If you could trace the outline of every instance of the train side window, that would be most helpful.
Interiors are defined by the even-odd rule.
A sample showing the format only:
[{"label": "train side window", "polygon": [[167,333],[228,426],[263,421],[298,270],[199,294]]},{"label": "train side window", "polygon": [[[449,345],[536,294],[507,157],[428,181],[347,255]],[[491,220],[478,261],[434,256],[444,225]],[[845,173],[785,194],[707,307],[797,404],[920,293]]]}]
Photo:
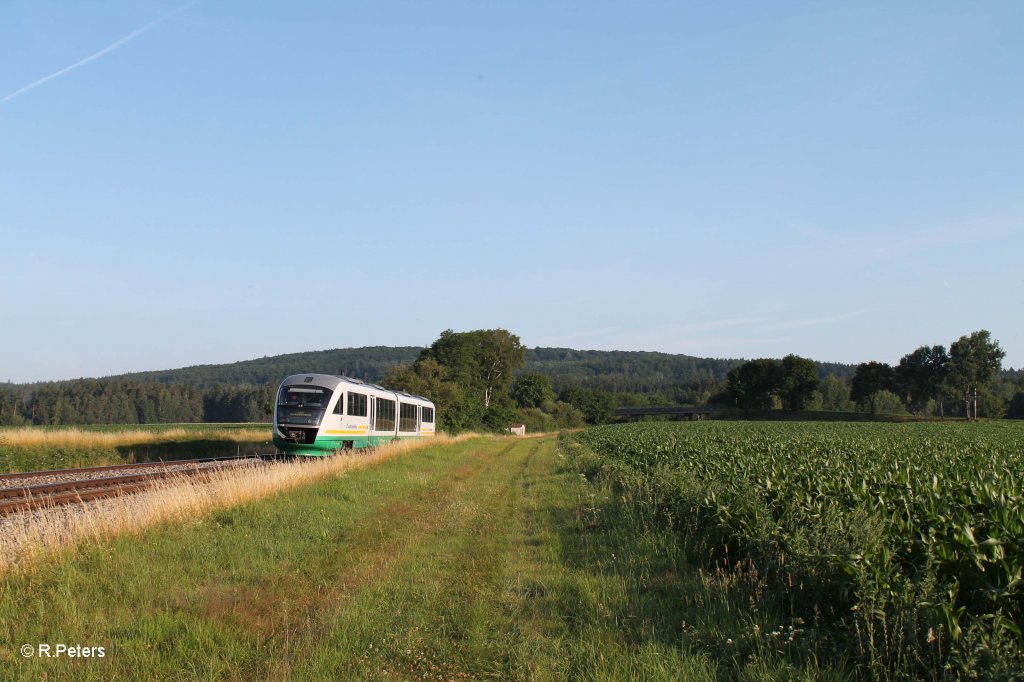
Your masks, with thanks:
[{"label": "train side window", "polygon": [[376,398],[376,416],[374,430],[379,431],[395,431],[395,401],[382,398]]},{"label": "train side window", "polygon": [[400,403],[399,410],[399,431],[404,432],[415,432],[417,428],[417,406],[413,404]]},{"label": "train side window", "polygon": [[424,406],[422,409],[422,422],[429,423],[434,423],[434,408]]},{"label": "train side window", "polygon": [[348,392],[348,409],[347,414],[351,416],[367,416],[367,396],[363,394]]},{"label": "train side window", "polygon": [[340,392],[339,396],[338,401],[333,411],[333,414],[338,415],[343,415],[344,413],[345,394]]}]

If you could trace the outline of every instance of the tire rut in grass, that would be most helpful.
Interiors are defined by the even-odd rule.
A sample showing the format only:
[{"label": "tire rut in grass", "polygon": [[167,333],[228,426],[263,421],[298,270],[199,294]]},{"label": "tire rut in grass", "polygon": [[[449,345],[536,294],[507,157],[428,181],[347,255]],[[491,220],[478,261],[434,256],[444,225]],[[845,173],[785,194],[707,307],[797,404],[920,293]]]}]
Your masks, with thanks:
[{"label": "tire rut in grass", "polygon": [[[349,637],[360,625],[359,619],[368,609],[374,613],[375,624],[371,629],[377,638],[365,633],[354,637],[364,648],[356,667],[340,667],[338,673],[358,676],[358,671],[374,670],[376,676],[392,674],[400,679],[443,673],[446,679],[508,678],[507,658],[508,644],[514,640],[514,625],[505,621],[497,605],[504,594],[504,578],[512,536],[518,532],[518,505],[522,460],[531,458],[540,447],[537,442],[517,442],[488,457],[493,464],[467,483],[473,488],[453,497],[446,511],[461,510],[456,523],[421,536],[393,565],[391,574],[383,583],[357,597],[361,603],[350,608],[341,603],[334,622],[334,634]],[[328,636],[315,644],[322,648],[331,644]]]},{"label": "tire rut in grass", "polygon": [[515,446],[513,442],[494,454],[491,447],[482,446],[464,454],[467,460],[450,470],[450,474],[430,479],[419,489],[398,499],[391,499],[375,511],[376,522],[364,523],[340,551],[325,551],[308,559],[304,569],[310,580],[282,583],[275,573],[252,586],[237,586],[226,590],[221,586],[211,586],[210,591],[197,600],[205,617],[221,621],[234,628],[253,632],[259,639],[272,638],[286,632],[302,631],[305,637],[319,638],[329,626],[329,614],[369,586],[386,578],[420,538],[438,531],[439,524],[448,516],[441,511],[451,508],[463,489],[492,465],[491,459],[505,456]]}]

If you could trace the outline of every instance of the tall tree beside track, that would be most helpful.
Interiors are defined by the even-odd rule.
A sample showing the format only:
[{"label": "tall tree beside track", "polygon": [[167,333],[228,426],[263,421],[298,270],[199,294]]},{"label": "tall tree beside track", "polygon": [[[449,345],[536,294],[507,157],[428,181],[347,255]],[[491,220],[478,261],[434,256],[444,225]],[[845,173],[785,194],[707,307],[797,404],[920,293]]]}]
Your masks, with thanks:
[{"label": "tall tree beside track", "polygon": [[423,395],[434,401],[438,408],[441,428],[452,433],[476,428],[501,429],[516,419],[509,391],[513,378],[513,371],[524,365],[525,349],[518,337],[503,329],[464,332],[444,331],[431,346],[423,350],[414,364],[393,367],[383,380],[385,385]]},{"label": "tall tree beside track", "polygon": [[489,408],[497,395],[507,395],[513,376],[513,371],[523,366],[525,359],[525,348],[518,337],[503,329],[492,329],[457,333],[451,330],[444,331],[438,340],[422,352],[417,362],[427,359],[434,359],[447,370],[449,377],[468,390],[467,392],[481,400],[485,410]]}]

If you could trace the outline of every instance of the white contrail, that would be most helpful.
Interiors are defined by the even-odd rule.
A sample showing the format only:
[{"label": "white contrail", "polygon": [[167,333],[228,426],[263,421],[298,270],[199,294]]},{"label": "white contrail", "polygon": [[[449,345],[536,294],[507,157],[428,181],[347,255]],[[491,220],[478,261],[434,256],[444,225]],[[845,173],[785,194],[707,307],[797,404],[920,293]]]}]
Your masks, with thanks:
[{"label": "white contrail", "polygon": [[0,99],[0,104],[5,103],[49,81],[59,77],[105,55],[146,32],[199,1],[200,0],[191,0],[160,17],[148,23],[100,50],[72,64],[33,82],[15,91]]}]

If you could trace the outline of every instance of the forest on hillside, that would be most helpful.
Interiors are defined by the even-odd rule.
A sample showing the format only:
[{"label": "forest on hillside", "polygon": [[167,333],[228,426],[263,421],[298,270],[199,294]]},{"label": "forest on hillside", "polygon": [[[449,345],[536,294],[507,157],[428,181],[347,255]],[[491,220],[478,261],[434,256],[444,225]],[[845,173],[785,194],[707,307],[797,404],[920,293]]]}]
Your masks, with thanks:
[{"label": "forest on hillside", "polygon": [[[602,351],[539,347],[525,350],[524,363],[518,373],[540,373],[551,377],[557,390],[573,386],[616,392],[647,392],[674,389],[689,382],[713,382],[723,380],[728,372],[740,360],[703,358],[655,352],[631,351]],[[307,372],[346,376],[372,382],[379,382],[393,366],[415,362],[424,348],[415,346],[395,347],[376,346],[295,353],[216,365],[202,365],[170,370],[144,372],[108,377],[104,379],[141,382],[186,383],[200,388],[276,383],[289,374]],[[822,363],[822,374],[835,373],[845,376],[852,376],[853,366]]]},{"label": "forest on hillside", "polygon": [[[453,395],[453,387],[471,396],[480,389],[468,368],[475,361],[460,343],[475,334],[505,332],[499,329],[457,333],[449,331],[431,346],[348,348],[288,354],[219,365],[204,365],[99,378],[27,384],[0,384],[0,425],[58,425],[268,421],[275,391],[283,377],[297,373],[340,374],[398,389],[416,390],[442,402]],[[513,334],[516,352],[492,404],[478,410],[471,400],[450,415],[452,427],[469,428],[494,423],[515,419],[543,427],[608,421],[616,407],[642,405],[716,405],[778,409],[793,406],[792,385],[787,388],[782,361],[702,358],[656,352],[579,350],[564,348],[524,348]],[[856,366],[797,358],[803,374],[800,408],[831,411],[872,410],[935,413],[935,405],[919,398],[920,390],[911,395],[900,371],[887,369],[893,376],[865,389],[863,377],[881,363],[866,363]],[[1024,372],[1002,369],[983,387],[981,416],[1024,416]],[[447,352],[449,365],[434,369],[436,376],[424,381],[424,361]],[[956,414],[955,398],[948,395],[949,414]],[[445,338],[450,348],[437,346]]]},{"label": "forest on hillside", "polygon": [[[267,420],[275,388],[286,375],[305,372],[344,375],[377,384],[394,368],[414,363],[424,349],[420,347],[386,347],[378,346],[295,353],[216,365],[200,365],[178,369],[135,373],[101,378],[25,384],[0,384],[0,425],[25,424],[47,425],[116,423],[244,422]],[[655,396],[660,402],[698,402],[715,391],[738,360],[707,359],[653,352],[595,351],[560,348],[537,348],[525,350],[525,364],[515,369],[516,374],[532,373],[550,376],[555,391],[577,388],[623,395],[640,394]]]},{"label": "forest on hillside", "polygon": [[224,364],[197,365],[178,369],[143,372],[107,377],[102,380],[139,382],[140,383],[157,382],[165,384],[189,384],[201,389],[223,386],[255,386],[271,383],[275,385],[288,375],[298,373],[316,373],[345,376],[376,383],[395,365],[414,361],[423,348],[412,346],[394,347],[374,346],[372,347],[347,348],[286,354]]}]

